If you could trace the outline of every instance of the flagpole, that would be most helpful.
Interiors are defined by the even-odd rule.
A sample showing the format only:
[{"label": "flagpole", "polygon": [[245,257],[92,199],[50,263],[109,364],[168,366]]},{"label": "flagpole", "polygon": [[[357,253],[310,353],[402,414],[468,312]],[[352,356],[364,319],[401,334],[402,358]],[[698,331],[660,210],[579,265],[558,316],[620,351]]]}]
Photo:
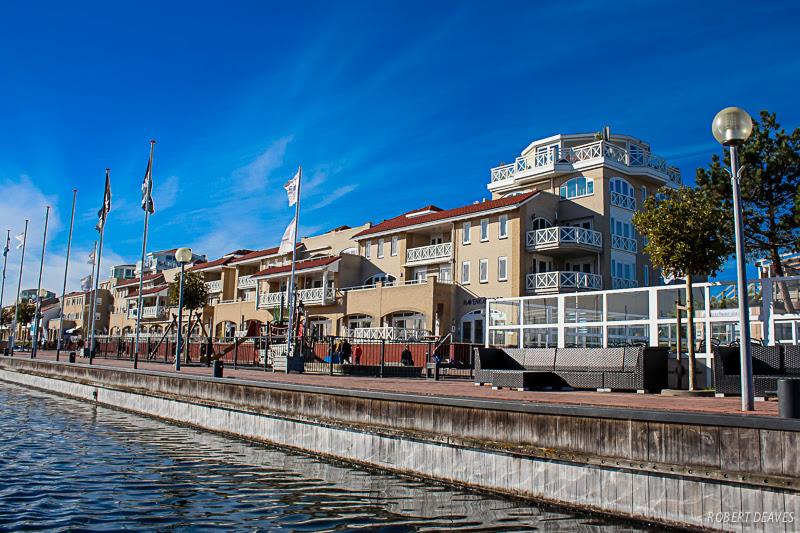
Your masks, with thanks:
[{"label": "flagpole", "polygon": [[[293,356],[293,341],[294,313],[295,307],[294,288],[295,282],[296,260],[297,241],[299,226],[300,198],[301,194],[302,166],[300,166],[298,172],[297,193],[297,197],[295,205],[294,234],[292,253],[291,271],[288,289],[288,295],[290,306],[287,339],[287,352],[289,356]],[[287,374],[289,371],[290,366],[287,360]]]},{"label": "flagpole", "polygon": [[15,307],[13,325],[10,339],[11,341],[11,354],[13,357],[14,351],[14,347],[16,335],[16,330],[18,318],[18,304],[20,296],[21,287],[25,252],[27,238],[28,218],[25,221],[25,227],[23,235],[22,250],[19,275],[18,286],[15,303]]},{"label": "flagpole", "polygon": [[65,300],[67,280],[72,238],[73,232],[77,189],[73,189],[73,196],[70,227],[65,264],[64,279],[62,289],[62,294],[60,310],[59,331],[57,341],[56,360],[59,361],[60,351],[62,343],[63,333],[64,311]]},{"label": "flagpole", "polygon": [[[92,296],[92,286],[95,275],[94,271],[96,263],[97,243],[96,239],[93,244],[92,261],[92,272],[90,276],[89,291],[85,291],[88,295],[89,301],[83,306],[82,319],[81,335],[84,341],[84,349],[87,336],[86,308],[91,309],[93,297]],[[83,285],[80,289],[83,290]]]},{"label": "flagpole", "polygon": [[40,332],[41,293],[41,285],[43,270],[43,264],[45,256],[47,232],[49,217],[51,206],[47,205],[46,208],[46,213],[40,262],[40,267],[37,286],[36,299],[36,305],[33,330],[33,342],[31,352],[31,358],[35,358],[38,351],[38,344]]},{"label": "flagpole", "polygon": [[[100,227],[100,235],[96,257],[96,275],[94,280],[94,294],[92,304],[92,309],[90,318],[91,322],[91,330],[89,352],[89,365],[93,363],[95,340],[95,331],[97,298],[97,294],[99,287],[99,282],[102,252],[107,213],[109,212],[105,211],[102,218],[102,224]],[[106,184],[108,186],[110,169],[106,168]],[[106,210],[106,191],[104,191],[103,208],[101,209]]]},{"label": "flagpole", "polygon": [[[146,252],[148,229],[149,216],[150,212],[149,206],[150,198],[150,190],[145,193],[148,197],[143,200],[147,202],[144,206],[144,227],[142,244],[140,273],[138,294],[137,303],[137,311],[135,341],[134,358],[133,368],[136,369],[138,366],[139,344],[140,326],[142,312],[143,298],[143,288],[144,266]],[[152,163],[155,140],[150,140],[150,153],[148,165],[148,172],[150,175],[150,180],[152,180]]]},{"label": "flagpole", "polygon": [[4,262],[2,274],[2,282],[0,285],[0,313],[2,313],[3,306],[2,305],[4,297],[4,289],[6,277],[7,258],[10,251],[10,228],[7,231],[7,239],[6,244],[4,250]]}]

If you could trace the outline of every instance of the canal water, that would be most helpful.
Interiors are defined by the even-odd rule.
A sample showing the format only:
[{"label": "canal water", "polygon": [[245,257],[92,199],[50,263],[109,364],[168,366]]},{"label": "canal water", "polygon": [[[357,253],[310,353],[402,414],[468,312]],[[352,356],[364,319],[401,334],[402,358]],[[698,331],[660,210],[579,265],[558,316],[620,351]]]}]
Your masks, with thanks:
[{"label": "canal water", "polygon": [[140,531],[418,531],[510,531],[538,529],[548,531],[641,531],[636,526],[466,491],[394,475],[381,474],[97,406],[0,382],[0,531],[114,531],[125,529]]}]

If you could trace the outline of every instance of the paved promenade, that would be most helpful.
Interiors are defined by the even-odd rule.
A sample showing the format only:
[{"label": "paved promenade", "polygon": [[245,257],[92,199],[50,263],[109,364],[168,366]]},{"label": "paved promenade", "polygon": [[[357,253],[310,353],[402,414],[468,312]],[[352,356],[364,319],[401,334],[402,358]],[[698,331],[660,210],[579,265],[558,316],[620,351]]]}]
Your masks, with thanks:
[{"label": "paved promenade", "polygon": [[[591,391],[534,391],[522,392],[507,390],[493,390],[489,387],[477,387],[471,381],[458,379],[446,379],[438,381],[408,378],[385,378],[342,376],[322,374],[291,374],[267,372],[258,369],[246,368],[233,369],[229,366],[224,369],[224,377],[265,382],[284,383],[367,391],[396,393],[423,396],[462,398],[541,404],[592,406],[668,411],[707,413],[741,414],[739,398],[680,398],[649,394],[623,393],[602,393]],[[132,361],[98,358],[94,360],[94,366],[132,369]],[[762,416],[776,416],[778,409],[777,401],[756,402],[756,414]],[[171,364],[139,361],[139,369],[166,372],[175,372]],[[182,366],[181,374],[211,376],[211,368],[203,366]],[[41,360],[55,360],[55,351],[40,351],[36,357]],[[30,358],[30,352],[18,352],[15,357]],[[88,359],[78,358],[79,363],[88,363]],[[61,361],[68,355],[63,351]]]}]

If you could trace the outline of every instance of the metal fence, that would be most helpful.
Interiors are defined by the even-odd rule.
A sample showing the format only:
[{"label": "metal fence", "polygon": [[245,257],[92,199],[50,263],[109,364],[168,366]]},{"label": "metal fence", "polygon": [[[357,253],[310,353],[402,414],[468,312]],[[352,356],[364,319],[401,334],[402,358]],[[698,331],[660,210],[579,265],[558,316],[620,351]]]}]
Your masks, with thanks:
[{"label": "metal fence", "polygon": [[[194,337],[184,341],[182,364],[203,364],[207,354],[219,355],[225,366],[235,368],[258,368],[270,371],[293,371],[316,374],[388,377],[425,377],[434,373],[437,365],[439,378],[473,378],[473,348],[478,345],[463,343],[437,343],[433,341],[404,342],[376,339],[359,339],[327,336],[318,338],[308,337],[297,341],[296,356],[287,360],[287,345],[265,337],[251,337],[237,342],[234,338],[208,340]],[[133,336],[98,336],[96,340],[94,358],[132,360],[135,352],[136,342]],[[145,338],[139,340],[139,360],[174,364],[177,340],[173,336],[161,339]],[[66,344],[62,350],[83,352],[81,344]]]}]

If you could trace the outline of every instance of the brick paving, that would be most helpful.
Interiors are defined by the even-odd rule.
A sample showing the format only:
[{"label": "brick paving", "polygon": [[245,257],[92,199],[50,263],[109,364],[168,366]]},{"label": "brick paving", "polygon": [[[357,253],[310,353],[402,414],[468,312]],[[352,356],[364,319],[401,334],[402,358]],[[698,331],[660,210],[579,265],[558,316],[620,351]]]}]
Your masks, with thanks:
[{"label": "brick paving", "polygon": [[[477,387],[469,380],[446,378],[440,381],[410,378],[387,378],[342,376],[323,374],[291,374],[267,372],[252,368],[234,368],[227,366],[224,371],[224,377],[273,383],[284,383],[321,386],[352,391],[356,390],[408,394],[414,396],[424,396],[477,399],[537,404],[551,404],[608,407],[653,410],[746,415],[740,411],[740,401],[739,397],[719,398],[691,398],[669,397],[653,394],[619,393],[604,393],[592,391],[531,391],[493,390],[489,387]],[[132,368],[132,361],[98,358],[94,360],[94,366],[116,368]],[[756,415],[777,416],[778,406],[776,401],[756,402]],[[172,364],[139,361],[139,369],[167,372],[174,372]],[[181,374],[211,376],[211,368],[203,366],[182,366]],[[39,351],[37,358],[47,360],[55,360],[55,351]],[[28,352],[14,354],[22,358],[30,357]],[[87,363],[89,359],[79,358],[78,362]],[[62,352],[62,361],[67,354]]]}]

